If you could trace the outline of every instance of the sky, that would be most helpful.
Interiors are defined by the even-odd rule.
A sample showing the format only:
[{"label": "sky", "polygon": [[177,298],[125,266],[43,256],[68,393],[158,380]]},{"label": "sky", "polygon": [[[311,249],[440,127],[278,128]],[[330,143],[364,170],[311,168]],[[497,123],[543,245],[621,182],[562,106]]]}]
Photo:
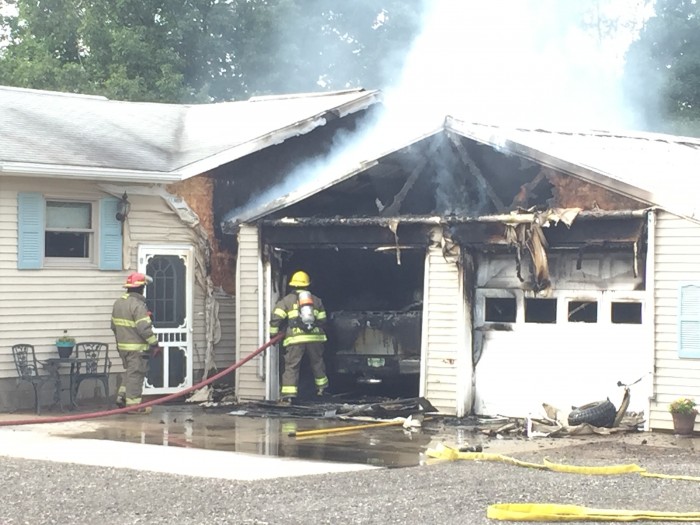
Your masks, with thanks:
[{"label": "sky", "polygon": [[632,25],[603,38],[594,28],[585,29],[581,26],[580,7],[584,3],[555,0],[489,0],[475,1],[431,0],[423,31],[413,44],[399,82],[387,91],[387,100],[397,108],[397,115],[409,108],[427,120],[432,115],[454,114],[467,120],[562,128],[610,128],[635,127],[635,111],[626,104],[620,83],[625,50],[637,33],[646,12],[639,11],[639,0],[600,0],[609,15],[629,20]]}]

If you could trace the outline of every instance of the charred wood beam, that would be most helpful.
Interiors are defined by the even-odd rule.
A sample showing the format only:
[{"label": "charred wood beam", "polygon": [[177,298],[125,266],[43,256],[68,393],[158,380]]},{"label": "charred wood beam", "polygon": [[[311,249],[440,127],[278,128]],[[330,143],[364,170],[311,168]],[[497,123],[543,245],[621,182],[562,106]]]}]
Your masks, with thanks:
[{"label": "charred wood beam", "polygon": [[538,185],[545,177],[544,172],[540,171],[529,183],[523,184],[511,203],[509,210],[510,209],[514,209],[518,207],[522,207],[527,208],[529,200],[534,197],[532,193]]},{"label": "charred wood beam", "polygon": [[436,140],[430,146],[428,151],[414,168],[401,189],[394,197],[391,203],[381,211],[382,215],[385,216],[397,215],[400,211],[401,206],[411,188],[413,187],[421,174],[424,170],[433,154],[436,152],[440,145],[440,141]]},{"label": "charred wood beam", "polygon": [[505,208],[503,203],[496,193],[492,186],[488,182],[479,168],[471,158],[469,154],[457,135],[448,131],[447,134],[453,147],[456,151],[462,162],[468,169],[468,171],[471,175],[484,190],[491,200],[497,210],[504,210]]},{"label": "charred wood beam", "polygon": [[[482,222],[489,223],[508,223],[512,224],[533,222],[536,218],[536,213],[510,213],[492,215],[468,217],[464,216],[414,216],[374,217],[292,218],[270,219],[258,221],[265,226],[298,227],[310,226],[333,226],[337,225],[354,226],[378,225],[389,228],[395,222],[401,224],[429,224],[433,225],[475,223]],[[574,222],[601,219],[638,219],[646,216],[647,210],[625,210],[619,211],[585,210],[579,212]]]}]

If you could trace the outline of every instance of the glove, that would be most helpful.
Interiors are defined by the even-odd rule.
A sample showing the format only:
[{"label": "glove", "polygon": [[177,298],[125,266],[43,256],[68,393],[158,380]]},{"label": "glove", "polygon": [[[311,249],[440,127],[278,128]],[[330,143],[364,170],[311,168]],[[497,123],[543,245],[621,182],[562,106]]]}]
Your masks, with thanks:
[{"label": "glove", "polygon": [[142,357],[145,359],[149,359],[152,357],[154,358],[158,356],[158,354],[162,351],[162,347],[160,347],[157,343],[156,345],[152,345],[150,346],[148,351],[147,352],[143,352]]}]

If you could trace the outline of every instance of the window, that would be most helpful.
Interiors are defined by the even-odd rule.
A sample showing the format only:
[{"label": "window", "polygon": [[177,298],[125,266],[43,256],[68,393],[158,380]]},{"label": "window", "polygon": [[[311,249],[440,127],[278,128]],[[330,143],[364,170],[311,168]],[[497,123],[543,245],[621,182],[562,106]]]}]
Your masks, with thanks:
[{"label": "window", "polygon": [[572,322],[593,323],[597,323],[598,305],[596,301],[570,301],[568,305],[568,321]]},{"label": "window", "polygon": [[501,298],[485,297],[485,316],[484,320],[487,322],[506,323],[514,323],[516,320],[516,312],[517,310],[515,298]]},{"label": "window", "polygon": [[17,194],[17,222],[18,226],[17,267],[22,270],[39,269],[49,262],[53,266],[62,265],[67,266],[84,265],[89,262],[95,264],[102,270],[122,270],[122,224],[115,218],[120,200],[113,197],[105,197],[91,202],[85,201],[81,202],[58,198],[46,198],[40,193],[27,192]]},{"label": "window", "polygon": [[537,299],[529,298],[525,300],[525,323],[556,323],[557,301],[556,299]]},{"label": "window", "polygon": [[46,201],[45,249],[45,257],[56,258],[66,258],[91,259],[93,240],[93,231],[92,204],[87,202]]},{"label": "window", "polygon": [[614,324],[642,324],[642,312],[641,303],[633,302],[613,302],[611,305],[611,322]]}]

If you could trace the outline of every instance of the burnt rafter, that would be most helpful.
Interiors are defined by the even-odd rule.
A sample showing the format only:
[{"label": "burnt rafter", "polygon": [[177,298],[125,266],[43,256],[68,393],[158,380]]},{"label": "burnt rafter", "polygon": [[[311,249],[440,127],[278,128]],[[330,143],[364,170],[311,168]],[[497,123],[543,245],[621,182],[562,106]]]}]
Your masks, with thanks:
[{"label": "burnt rafter", "polygon": [[427,166],[431,158],[440,146],[440,141],[434,141],[429,148],[428,152],[423,157],[414,168],[402,187],[394,197],[391,203],[382,209],[381,214],[383,216],[395,216],[399,214],[401,206],[407,195]]},{"label": "burnt rafter", "polygon": [[483,189],[495,206],[497,211],[503,211],[505,208],[503,203],[485,177],[480,169],[473,160],[462,143],[457,135],[451,132],[446,132],[451,144],[457,153],[461,161],[467,168],[468,173],[472,176]]}]

